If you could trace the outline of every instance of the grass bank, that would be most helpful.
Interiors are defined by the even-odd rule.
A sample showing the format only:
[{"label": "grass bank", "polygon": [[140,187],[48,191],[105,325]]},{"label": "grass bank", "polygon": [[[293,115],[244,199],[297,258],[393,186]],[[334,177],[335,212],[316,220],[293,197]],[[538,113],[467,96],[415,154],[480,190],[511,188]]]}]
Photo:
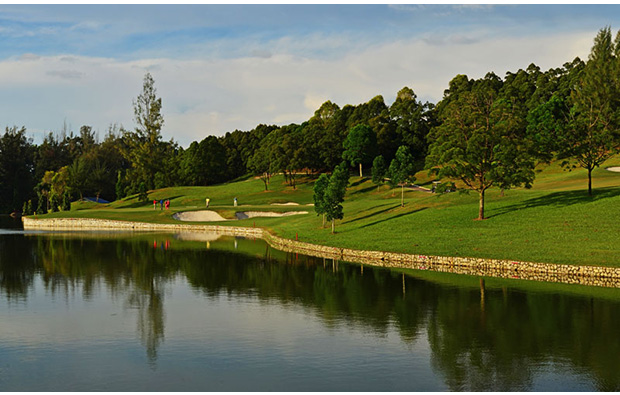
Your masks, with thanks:
[{"label": "grass bank", "polygon": [[[282,176],[273,176],[269,191],[265,191],[261,179],[248,178],[212,187],[179,187],[150,191],[148,203],[138,202],[135,196],[105,205],[92,203],[73,203],[72,211],[49,214],[40,218],[63,217],[98,218],[163,223],[178,223],[171,217],[175,212],[204,209],[206,196],[210,198],[210,208],[226,218],[233,218],[237,211],[309,211],[310,214],[287,217],[255,218],[224,223],[229,225],[265,227],[280,236],[318,244],[356,249],[377,250],[430,255],[490,258],[553,263],[620,267],[620,244],[617,240],[620,233],[620,173],[613,173],[600,168],[594,171],[594,196],[588,197],[586,189],[587,175],[581,170],[566,172],[556,165],[540,167],[534,187],[528,190],[520,188],[504,191],[493,189],[487,193],[486,221],[476,221],[478,199],[475,194],[450,193],[441,195],[409,190],[405,194],[405,207],[400,207],[400,190],[372,184],[370,179],[352,176],[344,205],[344,219],[337,222],[336,235],[321,227],[321,218],[316,216],[311,206],[314,177],[301,177],[295,190],[286,185]],[[171,210],[153,210],[152,199],[171,199]],[[418,175],[418,184],[429,185],[431,181],[423,172]],[[614,158],[603,166],[620,165],[620,159]],[[239,207],[233,207],[233,197],[238,197]],[[298,205],[273,205],[295,201]]]}]

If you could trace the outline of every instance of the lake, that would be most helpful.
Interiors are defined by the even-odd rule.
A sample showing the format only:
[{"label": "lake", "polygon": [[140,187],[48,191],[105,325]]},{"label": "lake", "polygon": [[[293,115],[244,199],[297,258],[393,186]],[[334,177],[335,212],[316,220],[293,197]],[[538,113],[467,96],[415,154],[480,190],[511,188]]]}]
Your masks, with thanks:
[{"label": "lake", "polygon": [[277,251],[261,240],[217,236],[208,233],[24,232],[16,221],[0,219],[0,391],[449,391],[620,391],[620,290],[478,277],[421,271],[376,268]]}]

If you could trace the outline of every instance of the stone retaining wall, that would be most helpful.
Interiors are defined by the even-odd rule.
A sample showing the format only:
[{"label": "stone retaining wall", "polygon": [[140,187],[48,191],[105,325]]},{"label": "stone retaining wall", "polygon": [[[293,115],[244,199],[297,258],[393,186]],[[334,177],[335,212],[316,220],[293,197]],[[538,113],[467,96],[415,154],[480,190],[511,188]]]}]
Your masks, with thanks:
[{"label": "stone retaining wall", "polygon": [[551,264],[480,258],[431,256],[375,251],[369,251],[323,246],[278,237],[261,228],[237,227],[213,225],[178,224],[161,224],[95,219],[75,219],[71,218],[53,219],[36,219],[23,217],[24,229],[41,229],[64,230],[86,229],[90,230],[113,229],[139,231],[152,231],[156,230],[171,231],[214,232],[225,235],[262,238],[274,248],[288,252],[302,253],[308,255],[376,266],[425,270],[504,278],[513,278],[540,281],[610,287],[620,287],[620,268]]}]

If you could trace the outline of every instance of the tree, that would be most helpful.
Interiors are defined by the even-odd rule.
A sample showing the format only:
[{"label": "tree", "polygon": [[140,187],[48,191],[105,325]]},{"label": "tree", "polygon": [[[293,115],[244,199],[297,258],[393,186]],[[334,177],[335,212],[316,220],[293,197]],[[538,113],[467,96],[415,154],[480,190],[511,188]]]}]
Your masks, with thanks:
[{"label": "tree", "polygon": [[588,172],[588,194],[592,196],[592,171],[610,157],[620,150],[620,31],[614,41],[609,27],[599,30],[586,65],[578,58],[572,62],[565,64],[562,70],[556,71],[557,77],[556,90],[547,102],[543,102],[528,113],[528,132],[540,148],[538,156],[547,161],[555,157],[565,169],[571,170],[579,166]]},{"label": "tree", "polygon": [[67,169],[68,173],[68,184],[71,189],[79,193],[80,200],[84,199],[83,198],[83,191],[87,188],[89,181],[90,168],[85,158],[81,157],[73,162]]},{"label": "tree", "polygon": [[43,196],[47,198],[48,207],[45,207],[53,212],[58,211],[62,203],[63,196],[70,191],[69,180],[69,175],[68,166],[64,166],[57,171],[51,171],[53,170],[46,171],[37,188],[41,193],[40,198]]},{"label": "tree", "polygon": [[48,170],[57,171],[62,167],[71,164],[74,159],[74,154],[79,151],[76,149],[70,149],[69,145],[76,143],[68,136],[61,137],[50,132],[49,134],[45,136],[42,144],[37,147],[37,151],[35,155],[35,159],[34,180],[40,180]]},{"label": "tree", "polygon": [[385,176],[387,172],[386,164],[383,156],[379,154],[374,160],[372,166],[372,183],[379,184],[383,183]]},{"label": "tree", "polygon": [[154,80],[149,72],[144,77],[142,92],[133,103],[134,109],[134,118],[137,124],[135,132],[124,131],[123,137],[125,142],[123,149],[123,155],[131,162],[132,168],[127,175],[134,188],[144,181],[148,189],[153,189],[155,174],[162,168],[164,161],[165,144],[161,139],[161,131],[164,121],[161,111],[162,107],[162,100],[156,96],[156,90],[154,86]]},{"label": "tree", "polygon": [[417,96],[412,89],[404,86],[397,94],[395,101],[390,107],[389,111],[391,120],[395,123],[397,137],[394,142],[393,150],[390,157],[386,157],[388,160],[392,158],[400,145],[406,145],[415,155],[416,167],[423,168],[428,147],[427,136],[432,126],[434,126],[434,106],[430,103],[422,103],[417,100]]},{"label": "tree", "polygon": [[362,164],[369,163],[371,159],[375,157],[376,147],[377,147],[376,134],[369,126],[360,124],[352,128],[344,141],[343,146],[345,150],[342,155],[342,158],[350,162],[352,166],[359,165],[360,177],[363,177],[362,172]]},{"label": "tree", "polygon": [[296,189],[296,180],[298,176],[298,170],[303,168],[304,155],[303,152],[305,148],[302,143],[301,129],[298,125],[292,124],[281,129],[285,131],[280,144],[282,155],[279,160],[280,168],[286,176],[288,172],[289,185]]},{"label": "tree", "polygon": [[529,189],[534,178],[534,161],[530,154],[529,140],[525,139],[525,131],[518,128],[519,123],[515,121],[509,101],[498,96],[503,82],[496,75],[489,73],[483,80],[469,81],[466,76],[457,76],[452,80],[444,98],[438,106],[442,123],[431,132],[430,154],[427,158],[427,167],[440,176],[460,180],[470,189],[479,193],[479,220],[485,219],[484,212],[484,200],[486,190],[495,185],[505,189],[515,186],[522,185]]},{"label": "tree", "polygon": [[5,133],[0,138],[0,213],[7,213],[20,208],[24,202],[28,200],[32,195],[32,189],[35,183],[34,176],[34,163],[35,147],[32,143],[32,140],[26,137],[26,129],[14,127],[10,128],[7,127]]},{"label": "tree", "polygon": [[203,186],[212,185],[223,181],[227,178],[226,170],[226,149],[215,136],[208,136],[199,143],[193,141],[188,149],[183,152],[180,162],[180,168],[181,178],[184,185],[199,186]]},{"label": "tree", "polygon": [[70,211],[71,209],[71,196],[69,192],[67,191],[65,191],[62,196],[61,206],[61,210],[64,211]]},{"label": "tree", "polygon": [[123,182],[122,171],[118,169],[117,174],[117,181],[115,185],[115,192],[116,200],[120,200],[121,199],[125,196],[124,193],[124,186]]},{"label": "tree", "polygon": [[279,164],[279,149],[280,129],[274,129],[260,141],[260,147],[256,150],[248,162],[248,167],[254,174],[259,176],[264,183],[266,192],[267,191],[271,176],[278,168]]},{"label": "tree", "polygon": [[38,191],[37,192],[38,202],[37,207],[36,214],[43,215],[41,214],[46,214],[48,211],[47,195],[41,190],[40,190]]},{"label": "tree", "polygon": [[139,184],[138,191],[138,201],[142,202],[146,202],[148,199],[148,195],[147,188],[144,182],[142,182]]},{"label": "tree", "polygon": [[323,223],[322,226],[325,227],[326,214],[324,204],[325,196],[325,192],[329,183],[330,178],[326,173],[322,173],[314,184],[313,191],[314,209],[317,215],[322,215],[323,219]]},{"label": "tree", "polygon": [[[540,160],[546,163],[558,158],[559,154],[563,151],[562,147],[568,123],[570,110],[569,98],[572,90],[577,85],[585,63],[578,58],[571,62],[565,63],[562,68],[552,69],[539,75],[536,83],[537,88],[530,100],[530,109],[526,117],[528,138],[533,141],[533,154]],[[565,166],[569,171],[571,166]]]},{"label": "tree", "polygon": [[60,203],[61,201],[59,197],[55,194],[51,194],[50,197],[49,204],[50,202],[50,212],[56,212],[60,210]]},{"label": "tree", "polygon": [[414,160],[407,146],[400,146],[397,151],[395,157],[391,162],[388,172],[391,185],[401,185],[401,207],[404,207],[404,186],[409,182],[414,182],[415,178],[414,174],[415,170]]},{"label": "tree", "polygon": [[563,164],[571,167],[571,161],[576,161],[579,166],[587,170],[588,174],[588,194],[592,196],[592,171],[620,149],[620,30],[613,42],[610,28],[604,28],[597,34],[588,60],[576,89],[572,90],[569,100],[570,108],[568,115],[568,122],[561,135],[562,140],[558,152],[558,159],[567,159]]},{"label": "tree", "polygon": [[335,233],[335,219],[343,219],[343,208],[342,204],[345,196],[349,178],[349,171],[346,162],[344,162],[337,166],[329,179],[322,202],[322,206],[327,220],[332,222],[332,234]]}]

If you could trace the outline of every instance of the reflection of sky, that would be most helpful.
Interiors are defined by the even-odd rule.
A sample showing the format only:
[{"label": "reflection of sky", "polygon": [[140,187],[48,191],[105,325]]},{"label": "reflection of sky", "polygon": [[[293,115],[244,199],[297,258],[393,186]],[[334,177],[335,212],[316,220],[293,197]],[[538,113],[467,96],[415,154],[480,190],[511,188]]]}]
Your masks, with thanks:
[{"label": "reflection of sky", "polygon": [[[159,357],[153,367],[149,364],[136,327],[136,310],[127,307],[123,295],[111,296],[105,286],[97,287],[91,300],[82,300],[80,284],[65,294],[58,292],[53,295],[44,289],[41,279],[37,278],[27,301],[8,305],[3,303],[0,310],[0,390],[228,390],[232,389],[240,391],[267,390],[416,390],[444,388],[426,363],[431,355],[425,339],[420,344],[404,345],[398,333],[392,329],[385,335],[378,336],[366,328],[360,328],[344,323],[327,328],[311,310],[258,299],[252,296],[237,296],[224,293],[210,299],[191,290],[183,280],[178,279],[167,286],[164,304],[165,318],[165,335],[157,353]],[[31,379],[33,370],[38,372],[36,381]]]}]

